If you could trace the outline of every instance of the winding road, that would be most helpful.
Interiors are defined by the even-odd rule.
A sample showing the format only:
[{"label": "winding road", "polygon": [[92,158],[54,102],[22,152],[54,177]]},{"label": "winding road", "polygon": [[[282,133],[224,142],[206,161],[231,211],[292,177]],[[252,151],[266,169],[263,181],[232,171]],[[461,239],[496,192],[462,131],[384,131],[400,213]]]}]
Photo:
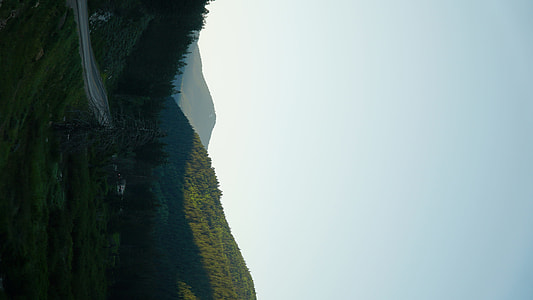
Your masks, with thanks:
[{"label": "winding road", "polygon": [[80,44],[80,53],[82,60],[84,81],[86,93],[89,99],[89,104],[100,124],[110,126],[111,124],[111,120],[107,94],[102,79],[100,75],[92,49],[90,38],[88,15],[87,0],[67,0],[67,5],[74,9],[75,19],[77,24]]}]

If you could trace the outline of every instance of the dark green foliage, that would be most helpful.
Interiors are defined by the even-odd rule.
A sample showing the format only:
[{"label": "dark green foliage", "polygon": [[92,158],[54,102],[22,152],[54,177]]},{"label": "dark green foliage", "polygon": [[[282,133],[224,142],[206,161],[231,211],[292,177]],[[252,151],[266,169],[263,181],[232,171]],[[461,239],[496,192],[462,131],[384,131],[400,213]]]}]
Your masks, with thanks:
[{"label": "dark green foliage", "polygon": [[[100,1],[100,3],[92,3],[93,7],[91,17],[91,38],[96,57],[102,67],[107,86],[111,88],[115,86],[116,81],[122,73],[127,58],[131,53],[135,45],[150,22],[153,18],[153,14],[149,14],[139,1],[123,0],[115,1]],[[93,2],[89,0],[89,5]]]},{"label": "dark green foliage", "polygon": [[63,154],[58,151],[59,143],[51,125],[68,117],[68,109],[87,109],[87,100],[84,94],[76,28],[71,11],[66,8],[64,1],[39,1],[15,1],[5,0],[0,9],[0,19],[15,14],[0,31],[0,158],[0,275],[4,289],[0,289],[0,298],[41,299],[100,299],[105,297],[107,287],[105,273],[107,251],[103,248],[105,244],[106,219],[103,198],[106,188],[100,169],[101,163],[106,160],[97,156],[89,149],[76,154]]},{"label": "dark green foliage", "polygon": [[173,273],[177,271],[178,288],[181,295],[194,295],[200,299],[256,299],[252,279],[228,226],[220,201],[221,192],[218,188],[218,182],[206,150],[201,144],[199,138],[173,100],[167,100],[167,110],[162,112],[162,127],[169,134],[163,139],[167,144],[166,149],[169,153],[169,163],[159,168],[157,172],[159,178],[156,184],[157,194],[161,204],[159,211],[160,218],[157,225],[158,247],[164,255],[160,265],[167,268],[166,278],[177,278]]},{"label": "dark green foliage", "polygon": [[[114,14],[107,22],[96,26],[93,36],[101,49],[98,58],[104,69],[114,76],[109,87],[112,94],[110,100],[112,111],[116,114],[158,123],[168,135],[159,142],[154,142],[130,149],[121,149],[116,161],[123,176],[128,179],[128,186],[123,199],[110,202],[113,217],[109,226],[120,233],[119,257],[115,268],[108,271],[112,284],[109,289],[110,299],[256,299],[253,281],[227,224],[220,201],[221,194],[216,176],[206,151],[186,118],[173,101],[167,98],[173,91],[172,81],[177,71],[184,65],[182,61],[190,44],[203,26],[207,0],[142,1],[143,7],[138,7],[136,2],[100,0],[92,11],[110,11]],[[120,39],[129,34],[136,40],[136,45],[111,42],[116,38]],[[128,27],[122,32],[106,32],[119,23]],[[138,11],[147,12],[145,16],[134,15]],[[122,70],[118,78],[113,74]],[[147,26],[142,22],[151,19]]]},{"label": "dark green foliage", "polygon": [[152,20],[140,39],[134,50],[128,58],[124,73],[119,82],[118,88],[121,93],[155,97],[163,97],[170,96],[173,90],[172,82],[177,70],[184,66],[183,60],[189,45],[196,37],[196,33],[203,28],[206,11],[205,6],[209,1],[203,0],[190,1],[184,0],[174,1],[143,1],[147,10],[155,14]]},{"label": "dark green foliage", "polygon": [[145,6],[148,9],[159,15],[172,15],[183,18],[192,25],[196,25],[196,22],[191,20],[199,20],[197,21],[203,24],[204,17],[208,12],[205,6],[211,2],[208,0],[142,0]]},{"label": "dark green foliage", "polygon": [[154,97],[163,97],[168,96],[172,93],[173,87],[171,82],[178,69],[183,66],[180,62],[188,46],[192,40],[191,31],[184,24],[180,24],[180,20],[170,16],[154,18],[144,33],[140,41],[135,50],[128,59],[123,76],[120,80],[118,86],[119,92],[123,93]]},{"label": "dark green foliage", "polygon": [[120,262],[114,272],[114,283],[110,290],[110,298],[118,299],[255,299],[253,281],[227,224],[220,201],[221,192],[218,188],[218,182],[210,160],[196,133],[172,99],[167,98],[165,109],[161,111],[161,127],[168,135],[161,140],[166,144],[162,150],[168,152],[168,162],[152,171],[153,166],[140,157],[151,156],[143,152],[155,148],[151,145],[136,150],[135,167],[131,168],[132,173],[126,172],[128,178],[141,177],[130,184],[126,192],[120,227],[121,237]]}]

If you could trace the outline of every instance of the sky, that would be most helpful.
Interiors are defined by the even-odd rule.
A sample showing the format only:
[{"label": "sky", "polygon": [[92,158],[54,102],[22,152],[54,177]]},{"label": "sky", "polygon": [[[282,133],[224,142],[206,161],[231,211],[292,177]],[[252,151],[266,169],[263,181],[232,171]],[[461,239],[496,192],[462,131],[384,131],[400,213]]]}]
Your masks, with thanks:
[{"label": "sky", "polygon": [[272,300],[297,299],[456,299],[533,299],[533,29],[533,2],[514,0],[458,0],[440,1],[400,0],[282,1],[216,0],[207,7],[210,11],[199,41],[204,74],[215,104],[217,122],[208,148],[223,192],[222,201],[226,216],[254,279],[258,299]]}]

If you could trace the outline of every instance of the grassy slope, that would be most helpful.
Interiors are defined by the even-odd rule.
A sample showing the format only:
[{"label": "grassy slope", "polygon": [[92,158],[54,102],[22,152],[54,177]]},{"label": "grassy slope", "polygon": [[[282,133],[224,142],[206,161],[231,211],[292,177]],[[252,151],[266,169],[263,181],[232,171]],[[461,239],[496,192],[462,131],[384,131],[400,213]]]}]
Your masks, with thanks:
[{"label": "grassy slope", "polygon": [[72,14],[65,6],[65,1],[42,1],[35,7],[36,1],[24,2],[5,0],[0,9],[0,19],[15,10],[17,16],[9,20],[5,28],[0,31],[0,146],[0,271],[5,289],[0,290],[0,299],[7,296],[34,299],[49,297],[69,299],[102,298],[105,294],[105,254],[102,249],[105,244],[103,213],[103,203],[99,199],[105,188],[97,168],[89,168],[89,162],[100,160],[89,152],[75,155],[63,155],[58,150],[59,143],[51,128],[51,123],[63,120],[68,109],[86,109],[88,103],[84,93],[76,29]]}]

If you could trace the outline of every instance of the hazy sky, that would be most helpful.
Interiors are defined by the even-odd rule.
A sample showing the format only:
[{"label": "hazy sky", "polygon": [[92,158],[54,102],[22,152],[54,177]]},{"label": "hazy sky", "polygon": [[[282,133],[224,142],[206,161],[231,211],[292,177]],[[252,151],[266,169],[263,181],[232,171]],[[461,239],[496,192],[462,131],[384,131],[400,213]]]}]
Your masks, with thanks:
[{"label": "hazy sky", "polygon": [[533,1],[450,0],[446,1],[408,0],[280,1],[216,0],[208,7],[210,11],[200,41],[204,72],[216,106],[217,120],[209,149],[224,195],[222,201],[234,235],[251,270],[259,299],[410,299],[470,299],[533,300]]}]

